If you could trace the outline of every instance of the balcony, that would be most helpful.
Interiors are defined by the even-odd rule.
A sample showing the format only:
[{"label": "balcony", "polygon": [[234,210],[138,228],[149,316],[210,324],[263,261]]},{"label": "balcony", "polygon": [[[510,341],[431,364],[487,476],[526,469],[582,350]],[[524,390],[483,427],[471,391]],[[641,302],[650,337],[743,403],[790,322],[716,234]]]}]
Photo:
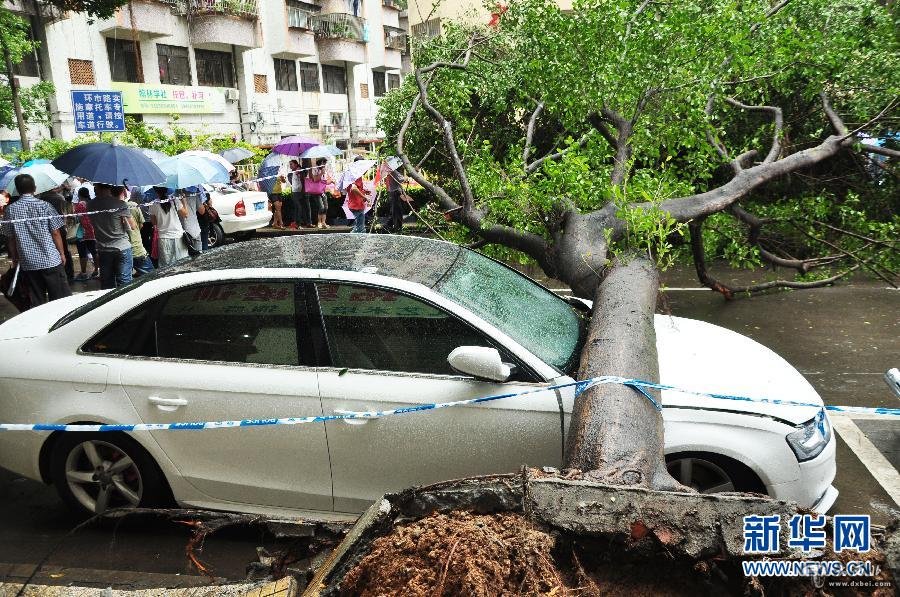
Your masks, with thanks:
[{"label": "balcony", "polygon": [[134,31],[140,39],[146,39],[170,35],[176,30],[178,22],[178,15],[184,15],[186,6],[185,1],[171,0],[136,0],[116,10],[111,18],[100,20],[98,26],[100,33],[106,36],[131,39],[132,33],[132,23],[135,27]]},{"label": "balcony", "polygon": [[367,61],[365,44],[368,40],[368,29],[364,18],[342,13],[330,13],[309,17],[309,22],[316,37],[319,52],[319,60],[324,63],[333,62],[346,62],[356,64],[361,64]]},{"label": "balcony", "polygon": [[401,51],[406,51],[407,47],[407,34],[405,30],[396,27],[384,26],[384,32],[385,48]]},{"label": "balcony", "polygon": [[399,0],[382,0],[382,5],[387,8],[395,9],[399,11],[405,9],[406,2],[402,2]]},{"label": "balcony", "polygon": [[419,38],[430,39],[440,36],[441,32],[441,23],[439,18],[435,18],[411,26],[411,33],[414,38]]},{"label": "balcony", "polygon": [[273,44],[273,54],[289,58],[299,58],[315,56],[317,52],[316,48],[315,37],[310,20],[315,13],[311,10],[288,4],[287,9],[287,30],[284,35],[283,47],[279,53],[274,47],[279,44],[277,35],[269,38]]},{"label": "balcony", "polygon": [[258,9],[257,0],[188,0],[188,10],[190,15],[191,33],[191,40],[194,45],[202,46],[206,44],[225,44],[245,48],[255,48],[260,46],[257,36],[256,20],[258,19]]}]

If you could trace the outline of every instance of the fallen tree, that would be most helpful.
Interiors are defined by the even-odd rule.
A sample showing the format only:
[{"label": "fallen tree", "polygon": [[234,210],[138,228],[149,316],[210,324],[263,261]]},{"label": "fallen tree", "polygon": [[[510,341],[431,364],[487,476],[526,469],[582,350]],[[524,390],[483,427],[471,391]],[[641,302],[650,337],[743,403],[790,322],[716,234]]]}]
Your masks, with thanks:
[{"label": "fallen tree", "polygon": [[[765,247],[759,230],[767,223],[744,209],[740,202],[784,177],[811,169],[847,152],[874,153],[894,160],[899,152],[861,143],[897,111],[896,87],[883,86],[899,68],[890,10],[875,1],[782,0],[729,3],[584,0],[565,13],[546,0],[526,0],[511,6],[488,28],[446,27],[441,38],[414,45],[417,68],[401,89],[384,99],[380,120],[410,176],[433,194],[452,227],[448,235],[477,247],[502,248],[531,258],[548,276],[568,284],[577,296],[595,301],[578,372],[581,379],[605,374],[658,381],[654,315],[658,288],[657,267],[672,259],[672,237],[689,231],[700,282],[728,297],[781,287],[804,288],[826,285],[855,270],[873,267],[874,255],[836,248],[836,255],[810,260],[791,259]],[[689,492],[666,472],[659,398],[619,385],[600,385],[576,398],[561,476],[621,487]],[[720,283],[707,272],[703,247],[704,220],[724,212],[746,225],[762,260],[801,272],[843,264],[841,270],[814,281],[781,280],[739,289]],[[765,101],[772,94],[819,107],[819,125],[792,121],[793,114]],[[659,520],[668,519],[671,532],[684,535],[683,502],[662,497],[655,502]],[[728,119],[749,119],[756,124],[751,134],[735,135]],[[874,239],[868,248],[895,252],[893,239]]]}]

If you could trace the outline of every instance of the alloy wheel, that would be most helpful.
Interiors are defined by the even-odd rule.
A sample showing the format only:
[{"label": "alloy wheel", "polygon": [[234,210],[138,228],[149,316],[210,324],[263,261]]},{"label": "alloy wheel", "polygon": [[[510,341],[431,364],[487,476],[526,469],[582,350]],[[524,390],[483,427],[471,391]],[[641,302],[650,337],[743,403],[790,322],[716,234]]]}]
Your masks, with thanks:
[{"label": "alloy wheel", "polygon": [[130,456],[114,444],[98,440],[88,440],[75,445],[67,456],[65,464],[65,475],[69,490],[82,506],[91,512],[99,514],[109,509],[120,507],[136,507],[140,504],[143,494],[143,482],[139,469]]}]

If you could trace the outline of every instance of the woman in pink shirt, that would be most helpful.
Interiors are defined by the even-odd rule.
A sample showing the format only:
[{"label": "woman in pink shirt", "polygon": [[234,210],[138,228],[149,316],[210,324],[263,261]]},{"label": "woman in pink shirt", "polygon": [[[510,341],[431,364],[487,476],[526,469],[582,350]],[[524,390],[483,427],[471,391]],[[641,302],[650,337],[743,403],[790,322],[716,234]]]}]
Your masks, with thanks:
[{"label": "woman in pink shirt", "polygon": [[325,168],[327,161],[324,157],[316,161],[316,166],[311,168],[307,171],[304,183],[304,187],[306,198],[310,208],[310,217],[312,221],[312,214],[317,214],[317,227],[321,229],[328,228],[326,221],[327,203],[324,196],[325,189],[329,181],[327,175]]},{"label": "woman in pink shirt", "polygon": [[[89,216],[80,214],[84,214],[88,211],[87,203],[90,199],[90,193],[87,187],[80,187],[78,191],[78,202],[74,204],[74,212],[79,218],[81,233],[76,235],[76,244],[79,257],[79,263],[81,272],[74,280],[79,281],[85,281],[90,278],[98,279],[100,275],[98,266],[99,262],[94,229]],[[87,272],[87,259],[90,254],[94,268],[93,272],[90,276]]]}]

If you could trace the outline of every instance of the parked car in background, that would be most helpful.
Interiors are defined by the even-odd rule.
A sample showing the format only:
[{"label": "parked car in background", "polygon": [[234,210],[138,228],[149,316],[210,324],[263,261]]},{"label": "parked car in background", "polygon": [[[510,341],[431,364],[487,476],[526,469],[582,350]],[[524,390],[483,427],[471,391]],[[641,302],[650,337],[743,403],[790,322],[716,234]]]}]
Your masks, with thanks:
[{"label": "parked car in background", "polygon": [[[272,238],[232,244],[173,265],[116,290],[80,294],[31,309],[0,326],[0,422],[98,424],[165,423],[318,416],[351,411],[383,411],[404,406],[529,391],[527,395],[468,406],[373,419],[349,419],[285,426],[178,431],[104,432],[0,432],[0,466],[29,478],[55,484],[63,500],[86,515],[112,507],[157,506],[172,499],[184,506],[350,521],[386,491],[473,475],[516,472],[523,464],[560,467],[575,390],[535,390],[573,382],[591,313],[587,303],[562,298],[505,265],[454,244],[409,236],[331,234]],[[771,350],[740,334],[700,321],[657,314],[656,329],[661,382],[681,388],[793,399],[807,406],[721,400],[667,390],[662,392],[666,461],[672,476],[701,492],[753,491],[825,513],[835,501],[835,439],[820,397],[798,371]]]},{"label": "parked car in background", "polygon": [[266,193],[258,191],[250,191],[228,185],[206,185],[206,189],[209,194],[211,204],[218,212],[222,222],[211,226],[208,246],[213,247],[221,245],[227,235],[242,240],[251,237],[257,229],[267,226],[272,218],[272,214],[269,208],[268,197]]}]

